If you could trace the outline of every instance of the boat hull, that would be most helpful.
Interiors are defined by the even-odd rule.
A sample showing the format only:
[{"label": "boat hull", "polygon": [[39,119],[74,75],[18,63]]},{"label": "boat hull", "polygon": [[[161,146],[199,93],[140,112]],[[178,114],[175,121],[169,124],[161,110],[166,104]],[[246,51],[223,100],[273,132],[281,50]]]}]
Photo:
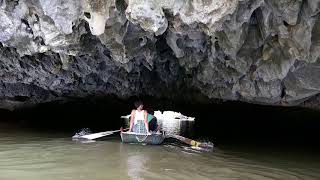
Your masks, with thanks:
[{"label": "boat hull", "polygon": [[165,137],[163,134],[159,133],[154,133],[150,135],[138,133],[132,132],[121,132],[121,139],[123,143],[136,143],[147,144],[156,145],[160,144],[164,141]]}]

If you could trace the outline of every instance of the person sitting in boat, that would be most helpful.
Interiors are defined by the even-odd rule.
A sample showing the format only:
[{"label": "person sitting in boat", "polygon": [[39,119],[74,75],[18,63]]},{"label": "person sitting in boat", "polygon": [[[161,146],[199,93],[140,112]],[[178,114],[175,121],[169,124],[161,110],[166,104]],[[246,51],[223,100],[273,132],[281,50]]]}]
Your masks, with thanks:
[{"label": "person sitting in boat", "polygon": [[148,109],[148,116],[147,116],[149,128],[150,131],[153,132],[159,131],[160,128],[157,122],[157,118],[154,116],[154,112],[153,109]]},{"label": "person sitting in boat", "polygon": [[149,129],[149,127],[147,117],[148,114],[147,111],[143,110],[143,105],[142,101],[138,101],[134,103],[136,109],[132,110],[130,119],[130,123],[129,132],[133,131],[133,132],[137,133],[150,134]]}]

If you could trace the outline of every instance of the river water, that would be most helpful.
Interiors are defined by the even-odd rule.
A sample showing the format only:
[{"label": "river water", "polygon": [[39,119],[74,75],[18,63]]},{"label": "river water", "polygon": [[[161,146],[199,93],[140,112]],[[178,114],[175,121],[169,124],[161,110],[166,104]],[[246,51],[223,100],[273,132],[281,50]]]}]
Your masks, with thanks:
[{"label": "river water", "polygon": [[[177,179],[186,180],[190,179],[207,180],[300,180],[320,180],[320,159],[317,152],[304,151],[304,149],[296,150],[273,147],[239,146],[228,144],[218,146],[212,151],[203,151],[195,149],[171,140],[159,146],[128,144],[121,143],[118,135],[94,142],[73,141],[70,133],[39,132],[31,129],[2,127],[0,129],[0,180],[7,180],[102,180],[115,179],[119,180],[126,179],[138,180],[143,179],[150,180],[154,179],[169,180]],[[164,129],[171,133],[187,135],[193,131],[194,122],[162,122]]]}]

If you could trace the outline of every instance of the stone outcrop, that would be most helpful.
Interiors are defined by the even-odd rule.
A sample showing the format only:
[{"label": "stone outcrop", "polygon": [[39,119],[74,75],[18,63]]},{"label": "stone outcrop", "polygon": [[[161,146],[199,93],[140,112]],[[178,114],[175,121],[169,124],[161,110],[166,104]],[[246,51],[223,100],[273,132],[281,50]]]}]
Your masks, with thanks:
[{"label": "stone outcrop", "polygon": [[284,105],[298,105],[317,96],[320,92],[320,14],[320,0],[182,0],[56,0],[0,0],[0,107],[11,109],[26,105],[75,97],[116,95],[121,98],[140,95],[145,95],[175,99],[179,98],[193,100],[208,99],[238,100],[261,104]]}]

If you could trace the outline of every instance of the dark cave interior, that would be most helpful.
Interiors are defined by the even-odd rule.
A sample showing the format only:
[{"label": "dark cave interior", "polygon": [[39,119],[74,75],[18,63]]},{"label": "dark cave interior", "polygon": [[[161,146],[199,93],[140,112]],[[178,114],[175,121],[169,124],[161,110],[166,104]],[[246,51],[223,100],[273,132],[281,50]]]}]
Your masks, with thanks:
[{"label": "dark cave interior", "polygon": [[[318,134],[320,127],[320,112],[308,109],[297,107],[286,107],[257,105],[239,102],[226,102],[202,104],[196,104],[185,102],[174,102],[169,100],[159,99],[155,99],[151,97],[141,97],[145,105],[146,109],[150,108],[163,111],[168,110],[179,112],[187,116],[195,117],[194,132],[188,136],[198,139],[204,138],[219,144],[227,142],[235,144],[253,143],[258,145],[261,144],[282,145],[319,147]],[[30,128],[34,131],[62,132],[71,134],[82,128],[87,127],[94,131],[102,131],[116,129],[124,125],[124,120],[119,117],[122,115],[128,115],[133,107],[133,103],[138,98],[130,98],[125,100],[112,97],[104,98],[93,98],[78,99],[66,102],[56,102],[41,104],[34,107],[19,109],[14,111],[0,110],[2,124],[13,124],[17,126]]]}]

